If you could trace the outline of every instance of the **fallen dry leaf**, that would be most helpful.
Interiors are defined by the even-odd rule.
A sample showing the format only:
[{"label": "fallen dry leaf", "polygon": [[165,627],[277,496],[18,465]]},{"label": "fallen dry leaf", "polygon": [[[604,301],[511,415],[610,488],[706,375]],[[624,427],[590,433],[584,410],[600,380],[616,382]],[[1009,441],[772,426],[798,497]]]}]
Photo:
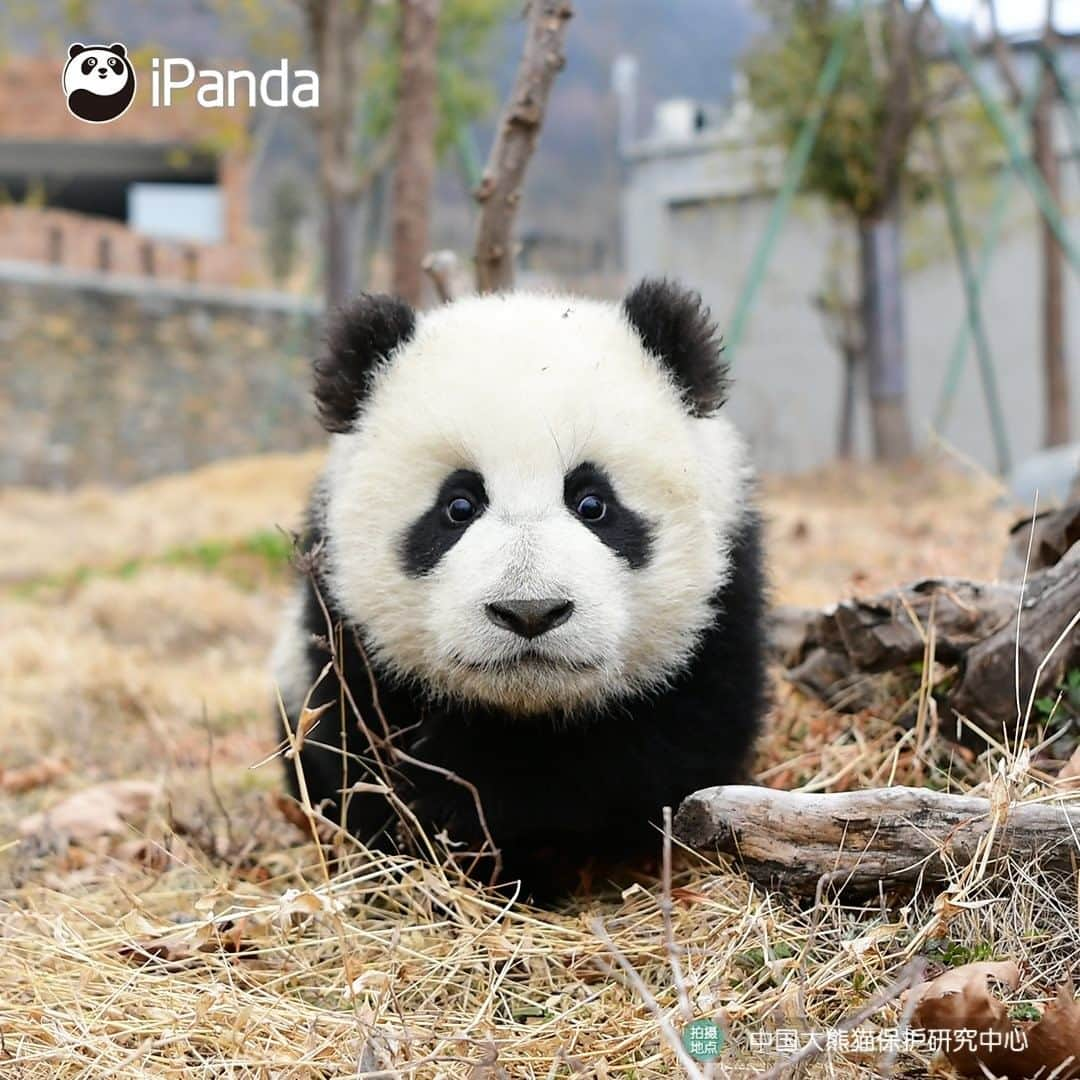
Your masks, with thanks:
[{"label": "fallen dry leaf", "polygon": [[294,746],[286,753],[286,757],[292,757],[294,752],[298,752],[302,747],[307,736],[323,714],[336,705],[337,701],[329,701],[315,708],[306,707],[302,708],[297,724],[294,739]]},{"label": "fallen dry leaf", "polygon": [[1071,986],[1063,986],[1038,1022],[1013,1020],[1005,1003],[993,995],[988,981],[992,978],[1015,990],[1019,983],[1019,970],[1015,962],[978,962],[960,966],[912,990],[904,999],[912,1009],[912,1027],[927,1032],[945,1033],[939,1044],[951,1064],[964,1076],[983,1077],[989,1074],[1014,1080],[1052,1077],[1056,1080],[1072,1080],[1080,1076],[1080,1002],[1075,1001]]},{"label": "fallen dry leaf", "polygon": [[469,1074],[470,1080],[509,1080],[509,1075],[498,1062],[498,1049],[495,1043],[489,1041],[480,1044],[481,1054],[481,1059],[473,1065]]},{"label": "fallen dry leaf", "polygon": [[1041,1020],[1027,1028],[1028,1044],[1026,1058],[1032,1071],[1024,1075],[1035,1075],[1035,1070],[1042,1066],[1042,1076],[1052,1077],[1056,1080],[1070,1080],[1080,1076],[1080,1002],[1076,999],[1072,985],[1066,984],[1060,987],[1056,999],[1047,1006]]},{"label": "fallen dry leaf", "polygon": [[105,835],[121,835],[127,833],[129,826],[145,817],[161,790],[159,784],[141,780],[122,780],[103,783],[74,793],[48,810],[31,815],[21,821],[18,828],[21,835],[27,837],[47,832],[60,833],[77,842]]},{"label": "fallen dry leaf", "polygon": [[331,845],[340,830],[330,822],[322,819],[310,817],[302,804],[296,800],[280,793],[275,793],[272,797],[272,804],[285,820],[297,828],[307,841],[312,839],[312,821],[314,820],[315,827],[320,843],[326,846]]},{"label": "fallen dry leaf", "polygon": [[315,915],[339,912],[342,907],[341,902],[315,892],[290,888],[279,897],[277,910],[274,917],[274,923],[283,928],[293,923]]},{"label": "fallen dry leaf", "polygon": [[701,892],[685,886],[676,886],[671,891],[671,896],[673,901],[686,907],[690,907],[697,903],[709,901],[709,896]]},{"label": "fallen dry leaf", "polygon": [[11,794],[20,794],[38,787],[48,785],[68,773],[70,767],[65,761],[55,758],[44,758],[34,764],[23,768],[5,771],[0,767],[0,787],[5,792]]},{"label": "fallen dry leaf", "polygon": [[138,966],[153,965],[165,970],[177,970],[207,961],[211,956],[232,955],[244,959],[258,952],[253,933],[257,928],[253,920],[244,917],[220,923],[196,922],[164,935],[145,935],[119,947],[118,953],[121,957]]},{"label": "fallen dry leaf", "polygon": [[[982,1075],[979,1060],[987,1061],[994,1048],[985,1044],[1003,1041],[1013,1024],[1005,1004],[993,996],[989,987],[989,979],[993,978],[1014,989],[1020,984],[1019,968],[1013,961],[972,963],[949,970],[937,978],[912,989],[902,1000],[907,1007],[912,1007],[912,1027],[928,1031],[951,1033],[941,1046],[952,1064],[964,1075]],[[956,1033],[976,1031],[979,1037],[970,1041]]]}]

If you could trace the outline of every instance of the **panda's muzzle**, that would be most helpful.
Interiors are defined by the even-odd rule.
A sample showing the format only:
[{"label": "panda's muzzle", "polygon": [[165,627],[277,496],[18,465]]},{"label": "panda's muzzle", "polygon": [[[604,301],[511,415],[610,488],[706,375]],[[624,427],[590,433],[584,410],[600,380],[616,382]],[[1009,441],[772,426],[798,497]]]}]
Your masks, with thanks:
[{"label": "panda's muzzle", "polygon": [[488,619],[496,625],[526,639],[534,639],[567,622],[575,609],[572,600],[560,598],[539,599],[514,599],[485,604],[485,612]]}]

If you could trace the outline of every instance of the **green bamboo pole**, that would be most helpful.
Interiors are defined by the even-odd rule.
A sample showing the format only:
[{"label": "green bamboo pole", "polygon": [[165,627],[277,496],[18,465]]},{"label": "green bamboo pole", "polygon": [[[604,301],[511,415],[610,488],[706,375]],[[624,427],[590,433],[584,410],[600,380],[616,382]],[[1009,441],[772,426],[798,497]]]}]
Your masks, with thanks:
[{"label": "green bamboo pole", "polygon": [[979,98],[985,112],[1005,144],[1012,164],[1029,189],[1039,208],[1075,272],[1080,272],[1080,250],[1073,242],[1060,211],[1046,187],[1041,175],[1024,151],[1020,141],[1008,120],[1000,104],[983,84],[979,76],[973,54],[960,32],[947,20],[940,20],[952,52]]},{"label": "green bamboo pole", "polygon": [[949,166],[940,118],[934,114],[929,120],[929,128],[940,175],[949,228],[963,280],[967,323],[974,338],[986,405],[993,438],[998,472],[1003,475],[1009,471],[1011,456],[1007,428],[999,394],[995,369],[981,309],[979,284],[968,246],[955,180]]},{"label": "green bamboo pole", "polygon": [[734,309],[725,339],[727,357],[730,362],[744,335],[747,321],[766,273],[775,244],[799,186],[819,131],[830,99],[837,85],[852,34],[860,24],[858,17],[862,7],[862,0],[854,0],[850,24],[833,41],[819,76],[810,108],[785,163],[780,191],[773,203],[765,230],[756,249]]},{"label": "green bamboo pole", "polygon": [[[1007,210],[1017,177],[1017,170],[1011,166],[1002,173],[992,207],[981,250],[975,282],[979,293],[984,289],[1003,228]],[[958,327],[934,417],[934,429],[944,433],[953,407],[966,361],[971,329],[970,322],[965,316]],[[1038,97],[1041,79],[1041,70],[1035,78],[1021,105],[1021,115],[1025,128],[1029,125]]]}]

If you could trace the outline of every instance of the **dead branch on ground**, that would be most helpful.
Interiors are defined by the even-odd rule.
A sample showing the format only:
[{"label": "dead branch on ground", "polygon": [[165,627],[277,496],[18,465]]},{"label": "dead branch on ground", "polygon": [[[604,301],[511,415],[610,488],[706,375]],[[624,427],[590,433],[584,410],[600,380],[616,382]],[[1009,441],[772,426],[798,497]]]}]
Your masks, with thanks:
[{"label": "dead branch on ground", "polygon": [[1026,802],[996,808],[989,799],[904,787],[829,794],[808,794],[737,785],[706,789],[689,796],[680,807],[673,824],[676,839],[697,850],[734,855],[751,879],[801,895],[814,896],[822,877],[858,892],[876,892],[880,885],[941,881],[975,858],[981,844],[990,844],[990,857],[1037,861],[1045,871],[1075,874],[1080,861],[1080,801]]}]

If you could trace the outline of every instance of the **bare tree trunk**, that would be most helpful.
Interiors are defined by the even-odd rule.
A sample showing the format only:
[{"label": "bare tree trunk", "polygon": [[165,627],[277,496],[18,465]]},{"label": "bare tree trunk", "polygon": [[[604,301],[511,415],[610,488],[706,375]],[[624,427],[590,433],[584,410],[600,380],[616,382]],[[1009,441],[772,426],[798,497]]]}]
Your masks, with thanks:
[{"label": "bare tree trunk", "polygon": [[[1043,313],[1042,324],[1044,387],[1044,444],[1049,447],[1066,443],[1070,439],[1068,375],[1066,357],[1064,275],[1064,254],[1049,223],[1043,217],[1040,222],[1043,293],[1042,301]],[[1032,124],[1035,163],[1055,204],[1062,207],[1060,167],[1054,143],[1054,114],[1056,102],[1056,88],[1051,70],[1044,68],[1039,98],[1034,113]]]},{"label": "bare tree trunk", "polygon": [[323,234],[324,258],[324,297],[327,310],[332,310],[346,303],[356,290],[356,269],[357,201],[348,194],[334,190],[331,185],[324,185],[324,211]]},{"label": "bare tree trunk", "polygon": [[526,170],[537,143],[554,79],[565,64],[564,45],[566,25],[574,12],[570,0],[530,0],[525,46],[512,92],[504,112],[485,172],[474,196],[481,207],[476,246],[476,267],[478,292],[491,292],[512,288],[514,278],[513,226],[519,204]]},{"label": "bare tree trunk", "polygon": [[876,460],[894,462],[910,457],[913,447],[907,412],[907,378],[904,328],[903,324],[900,199],[896,193],[881,215],[858,223],[860,272],[862,291],[862,313],[871,415],[874,456]]},{"label": "bare tree trunk", "polygon": [[438,117],[438,73],[437,69],[438,25],[441,0],[400,0],[400,38],[401,60],[396,125],[396,162],[394,174],[392,244],[392,291],[415,307],[420,304],[425,278],[422,264],[430,248],[430,213],[436,170],[436,140]]},{"label": "bare tree trunk", "polygon": [[320,80],[320,107],[315,110],[319,149],[319,180],[323,200],[324,296],[328,310],[340,306],[353,294],[356,281],[356,246],[360,187],[356,173],[357,135],[355,116],[359,77],[359,45],[370,11],[370,0],[307,0],[303,5],[311,48]]}]

